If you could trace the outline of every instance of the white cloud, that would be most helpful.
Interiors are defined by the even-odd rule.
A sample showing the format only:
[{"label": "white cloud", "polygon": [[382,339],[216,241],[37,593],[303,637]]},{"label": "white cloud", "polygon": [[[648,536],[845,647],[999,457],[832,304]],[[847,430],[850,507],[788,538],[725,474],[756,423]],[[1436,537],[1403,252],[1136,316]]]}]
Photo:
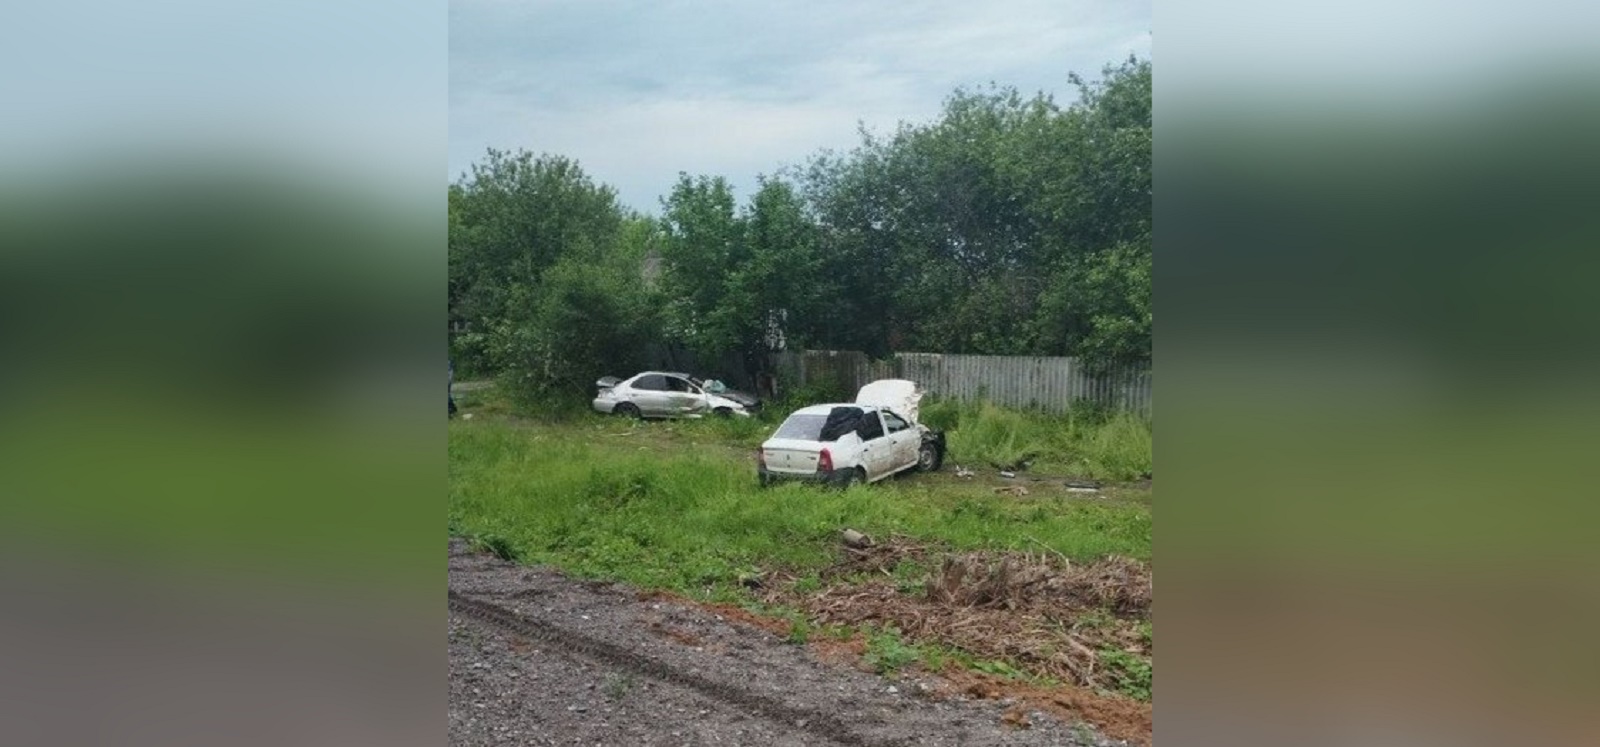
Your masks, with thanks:
[{"label": "white cloud", "polygon": [[857,143],[857,122],[882,131],[901,121],[925,121],[935,116],[944,98],[957,86],[1012,85],[1028,94],[1042,90],[1069,101],[1068,72],[1090,75],[1134,52],[1149,54],[1150,4],[1108,0],[1012,0],[992,3],[880,4],[833,2],[706,5],[702,3],[558,3],[512,4],[495,0],[454,0],[451,10],[451,109],[450,176],[456,177],[488,147],[558,153],[578,159],[593,177],[617,187],[625,204],[652,212],[679,172],[725,175],[746,193],[757,175],[802,161],[822,148],[847,149]]}]

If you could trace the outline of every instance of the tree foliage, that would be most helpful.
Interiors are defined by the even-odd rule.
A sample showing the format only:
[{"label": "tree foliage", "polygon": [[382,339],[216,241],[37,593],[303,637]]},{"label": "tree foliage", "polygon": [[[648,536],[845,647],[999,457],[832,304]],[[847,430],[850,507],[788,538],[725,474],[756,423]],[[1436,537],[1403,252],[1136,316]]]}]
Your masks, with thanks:
[{"label": "tree foliage", "polygon": [[625,213],[610,188],[595,183],[568,158],[492,151],[449,191],[450,317],[470,330],[457,338],[456,351],[514,376],[529,391],[585,389],[600,372],[627,373],[651,346],[690,349],[703,361],[739,354],[749,375],[759,373],[774,345],[864,350],[877,356],[896,350],[993,354],[1072,355],[1100,362],[1148,361],[1151,348],[1151,63],[1131,57],[1090,81],[1071,75],[1079,99],[1066,106],[1005,87],[954,91],[934,121],[902,125],[886,135],[862,131],[860,145],[845,153],[826,152],[765,178],[742,205],[723,176],[680,174],[657,219]]},{"label": "tree foliage", "polygon": [[571,389],[604,364],[614,349],[629,350],[648,330],[638,306],[643,286],[635,266],[629,267],[626,238],[639,233],[617,202],[614,190],[591,180],[574,161],[558,156],[490,150],[462,181],[449,189],[449,308],[452,321],[466,321],[468,331],[459,337],[453,353],[470,361],[475,368],[505,373],[519,393],[531,396],[550,389]]}]

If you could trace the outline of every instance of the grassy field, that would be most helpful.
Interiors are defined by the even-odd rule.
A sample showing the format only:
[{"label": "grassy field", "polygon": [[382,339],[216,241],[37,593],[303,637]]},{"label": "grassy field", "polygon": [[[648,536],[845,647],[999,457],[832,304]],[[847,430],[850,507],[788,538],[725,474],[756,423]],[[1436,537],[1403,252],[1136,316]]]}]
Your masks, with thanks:
[{"label": "grassy field", "polygon": [[1001,469],[1024,467],[1035,471],[1111,480],[1135,480],[1152,472],[1152,437],[1150,425],[1134,415],[1079,409],[1062,416],[1003,409],[987,402],[967,403],[934,400],[922,406],[920,419],[931,427],[949,431],[949,447],[954,459]]},{"label": "grassy field", "polygon": [[1023,499],[997,494],[984,483],[959,483],[942,474],[920,475],[839,492],[796,483],[762,490],[755,482],[753,450],[719,436],[723,426],[659,423],[634,424],[597,418],[595,423],[537,424],[491,419],[452,423],[449,442],[450,524],[452,532],[494,543],[504,554],[529,561],[553,563],[581,575],[616,578],[646,586],[715,597],[738,588],[740,576],[778,568],[805,569],[832,561],[841,529],[850,528],[876,536],[899,534],[947,543],[954,549],[1050,550],[1081,561],[1116,553],[1146,560],[1150,555],[1151,513],[1139,500],[1087,501],[1065,494]]},{"label": "grassy field", "polygon": [[[987,550],[1045,553],[1085,563],[1114,554],[1148,562],[1151,551],[1152,516],[1149,487],[1111,487],[1091,497],[1065,491],[1058,482],[1039,482],[1027,496],[998,493],[993,467],[981,479],[958,479],[950,466],[938,473],[911,475],[842,491],[795,483],[762,490],[756,484],[754,450],[775,425],[758,419],[642,423],[587,413],[543,419],[516,417],[490,395],[476,392],[461,403],[474,418],[453,420],[449,427],[449,530],[509,559],[555,565],[577,576],[617,580],[708,601],[751,605],[750,580],[776,575],[810,578],[839,560],[839,532],[848,527],[880,539],[898,536],[952,551]],[[923,417],[950,428],[950,465],[1032,460],[1031,471],[1049,468],[1056,474],[1128,480],[1149,472],[1149,430],[1143,423],[1110,418],[1051,419],[981,406],[935,405]],[[880,630],[868,640],[888,640]]]}]

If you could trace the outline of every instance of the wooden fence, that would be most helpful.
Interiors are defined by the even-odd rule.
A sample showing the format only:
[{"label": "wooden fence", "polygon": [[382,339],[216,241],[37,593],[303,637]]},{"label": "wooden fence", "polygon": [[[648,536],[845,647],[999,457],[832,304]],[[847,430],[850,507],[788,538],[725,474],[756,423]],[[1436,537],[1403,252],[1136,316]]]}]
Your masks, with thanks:
[{"label": "wooden fence", "polygon": [[1095,371],[1074,358],[1057,357],[953,355],[928,353],[899,353],[886,360],[872,360],[859,351],[785,351],[775,356],[780,378],[786,387],[821,385],[833,387],[842,392],[853,392],[869,381],[890,377],[914,380],[931,394],[967,401],[985,398],[1000,405],[1060,412],[1080,401],[1138,414],[1147,419],[1152,417],[1152,372],[1148,366],[1116,367]]}]

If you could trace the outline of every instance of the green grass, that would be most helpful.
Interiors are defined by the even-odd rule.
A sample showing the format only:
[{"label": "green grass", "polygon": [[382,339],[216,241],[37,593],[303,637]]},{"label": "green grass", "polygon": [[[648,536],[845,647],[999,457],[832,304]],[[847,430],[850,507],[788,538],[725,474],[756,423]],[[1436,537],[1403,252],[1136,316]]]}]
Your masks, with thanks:
[{"label": "green grass", "polygon": [[1041,544],[1075,559],[1089,560],[1111,553],[1149,558],[1152,516],[1143,504],[1074,501],[1064,496],[1017,501],[968,482],[940,479],[893,480],[840,492],[797,483],[763,490],[755,482],[753,455],[740,446],[701,436],[733,424],[634,423],[597,417],[575,424],[518,423],[488,418],[449,424],[449,521],[453,530],[504,557],[555,564],[583,576],[615,578],[646,586],[728,599],[736,597],[739,576],[780,566],[804,573],[822,568],[834,560],[839,530],[849,527],[878,537],[896,533],[948,543],[956,549],[995,548],[1038,551]]},{"label": "green grass", "polygon": [[907,644],[902,638],[899,630],[893,627],[888,627],[880,630],[872,630],[867,633],[867,648],[865,660],[878,674],[893,674],[906,666],[923,658],[923,654],[918,647]]},{"label": "green grass", "polygon": [[1112,480],[1132,480],[1152,471],[1153,453],[1151,425],[1135,415],[1078,408],[1064,415],[1017,411],[999,407],[988,402],[970,403],[934,400],[921,407],[921,420],[931,427],[947,430],[950,461],[967,465],[1014,469],[1024,462],[1031,471]]}]

